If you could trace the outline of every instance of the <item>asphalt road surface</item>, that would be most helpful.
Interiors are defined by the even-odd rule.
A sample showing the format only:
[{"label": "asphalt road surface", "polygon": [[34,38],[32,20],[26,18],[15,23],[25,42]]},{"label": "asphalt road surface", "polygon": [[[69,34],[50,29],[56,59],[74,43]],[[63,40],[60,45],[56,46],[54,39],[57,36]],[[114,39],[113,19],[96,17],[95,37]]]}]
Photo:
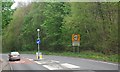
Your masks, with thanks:
[{"label": "asphalt road surface", "polygon": [[78,71],[79,70],[87,72],[84,70],[90,71],[88,72],[92,71],[93,72],[95,70],[118,70],[118,64],[106,62],[93,60],[89,59],[77,58],[72,57],[58,56],[47,55],[43,55],[43,59],[42,60],[38,60],[36,59],[36,55],[30,54],[21,54],[21,60],[19,61],[8,61],[8,55],[6,54],[2,54],[2,59],[6,62],[8,63],[10,68],[5,68],[4,70],[10,69],[11,70],[67,70],[65,71],[70,70],[74,70]]}]

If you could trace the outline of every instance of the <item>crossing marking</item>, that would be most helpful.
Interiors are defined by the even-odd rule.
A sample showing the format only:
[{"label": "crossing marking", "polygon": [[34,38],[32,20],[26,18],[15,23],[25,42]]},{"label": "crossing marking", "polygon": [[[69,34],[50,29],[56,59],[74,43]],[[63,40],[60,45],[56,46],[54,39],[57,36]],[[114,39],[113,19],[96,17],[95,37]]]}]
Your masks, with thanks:
[{"label": "crossing marking", "polygon": [[37,61],[33,61],[38,64],[43,64]]},{"label": "crossing marking", "polygon": [[55,63],[59,63],[59,61],[54,60],[50,60],[48,61],[34,61],[35,63],[40,64],[46,64]]},{"label": "crossing marking", "polygon": [[59,63],[59,61],[53,60],[50,61],[53,62]]},{"label": "crossing marking", "polygon": [[44,65],[42,66],[50,70],[57,70],[64,69],[62,67],[58,67],[53,65]]},{"label": "crossing marking", "polygon": [[54,64],[50,65],[52,64],[44,65],[42,66],[50,70],[55,70],[68,69],[73,69],[80,68],[80,67],[72,64],[66,63],[62,63],[64,64]]},{"label": "crossing marking", "polygon": [[33,61],[33,59],[29,59],[27,60]]},{"label": "crossing marking", "polygon": [[64,64],[60,64],[65,67],[73,69],[71,68],[80,68],[80,67],[72,64],[66,63],[62,63]]},{"label": "crossing marking", "polygon": [[74,69],[81,68],[79,66],[67,63],[60,63],[59,61],[53,60],[49,60],[47,61],[34,61],[35,63],[40,64],[44,67],[50,70],[60,70],[63,69],[61,70],[66,69]]}]

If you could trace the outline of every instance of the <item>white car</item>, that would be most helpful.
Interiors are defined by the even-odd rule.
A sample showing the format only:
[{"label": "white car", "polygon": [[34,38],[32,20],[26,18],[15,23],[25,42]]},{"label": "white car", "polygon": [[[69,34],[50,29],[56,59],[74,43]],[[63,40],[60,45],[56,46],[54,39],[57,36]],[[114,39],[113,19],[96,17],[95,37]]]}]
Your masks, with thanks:
[{"label": "white car", "polygon": [[19,52],[10,52],[9,55],[9,61],[14,60],[20,60],[20,56]]}]

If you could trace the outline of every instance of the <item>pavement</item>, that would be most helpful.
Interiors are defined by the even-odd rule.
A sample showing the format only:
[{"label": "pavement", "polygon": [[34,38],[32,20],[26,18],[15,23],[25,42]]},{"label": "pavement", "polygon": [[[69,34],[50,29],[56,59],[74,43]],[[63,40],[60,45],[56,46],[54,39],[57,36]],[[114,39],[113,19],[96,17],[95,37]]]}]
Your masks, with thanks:
[{"label": "pavement", "polygon": [[2,71],[2,59],[0,59],[0,72]]},{"label": "pavement", "polygon": [[2,59],[0,59],[0,72],[3,70],[11,70],[10,65],[8,62]]},{"label": "pavement", "polygon": [[118,64],[107,62],[93,60],[89,59],[79,58],[70,57],[60,56],[44,55],[43,54],[43,59],[39,60],[36,59],[36,55],[32,54],[21,54],[21,60],[19,61],[8,61],[7,56],[7,54],[3,54],[2,57],[5,61],[4,64],[2,64],[4,68],[3,70],[36,70],[34,71],[39,70],[37,71],[42,70],[44,71],[49,70],[55,71],[58,70],[62,71],[65,70],[66,72],[69,71],[76,71],[74,72],[78,71],[76,72],[83,71],[81,72],[86,72],[90,71],[88,72],[103,71],[101,72],[105,71],[112,72],[110,71],[115,71],[117,72],[118,70]]}]

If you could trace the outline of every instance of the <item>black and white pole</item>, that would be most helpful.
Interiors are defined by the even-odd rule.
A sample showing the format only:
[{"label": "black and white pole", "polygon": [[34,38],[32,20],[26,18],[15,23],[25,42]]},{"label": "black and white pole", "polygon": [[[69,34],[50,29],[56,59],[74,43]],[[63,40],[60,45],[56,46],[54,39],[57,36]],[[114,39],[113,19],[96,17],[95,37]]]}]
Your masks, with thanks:
[{"label": "black and white pole", "polygon": [[[40,50],[39,44],[38,42],[38,59],[40,59],[39,48]],[[40,29],[37,29],[38,33],[38,40],[40,40],[39,35],[40,37],[39,31],[40,33]]]}]

